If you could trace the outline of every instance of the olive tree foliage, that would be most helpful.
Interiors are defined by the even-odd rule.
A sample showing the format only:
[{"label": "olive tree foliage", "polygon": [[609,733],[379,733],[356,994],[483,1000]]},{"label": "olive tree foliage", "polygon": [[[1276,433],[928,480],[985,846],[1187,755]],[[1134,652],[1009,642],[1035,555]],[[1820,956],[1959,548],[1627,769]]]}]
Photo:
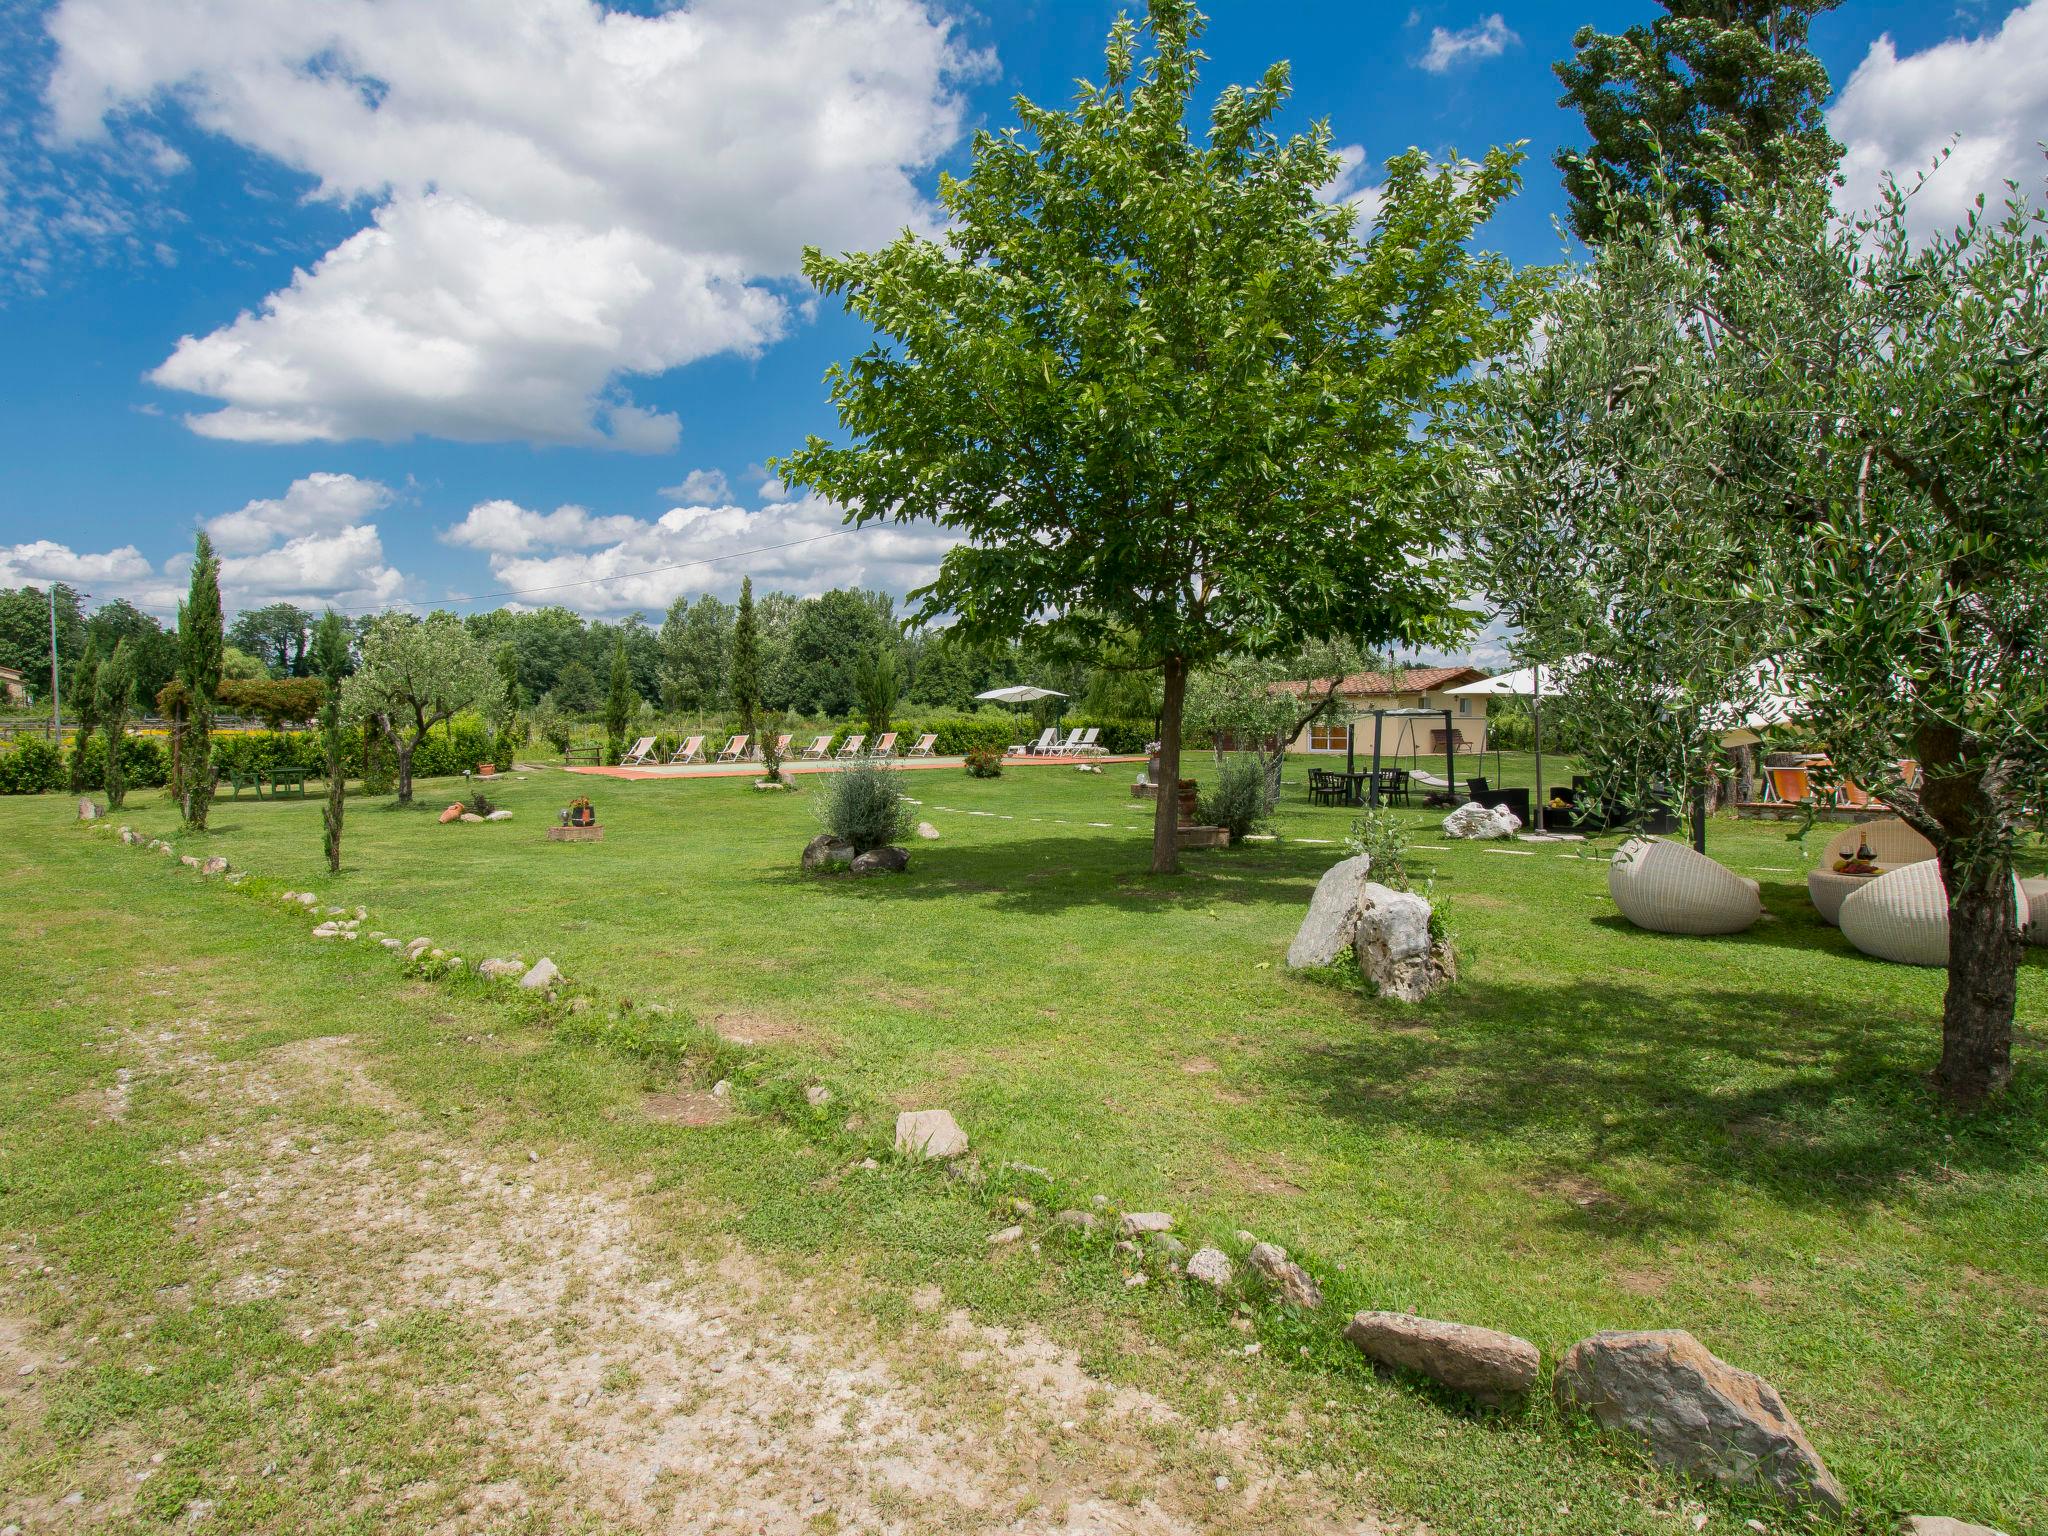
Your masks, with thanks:
[{"label": "olive tree foliage", "polygon": [[1197,670],[1189,680],[1185,717],[1191,729],[1211,736],[1217,772],[1225,770],[1228,750],[1251,757],[1262,775],[1267,809],[1278,805],[1286,748],[1310,723],[1334,712],[1341,683],[1350,675],[1384,664],[1360,648],[1342,641],[1321,641],[1282,656],[1229,655]]},{"label": "olive tree foliage", "polygon": [[1949,905],[1949,965],[1938,1085],[1958,1105],[1978,1104],[2008,1081],[2022,937],[2013,899],[2014,845],[2048,807],[2048,339],[2048,179],[2008,187],[2002,206],[1979,205],[1957,229],[1914,243],[1907,234],[1908,190],[1893,184],[1873,213],[1844,221],[1817,206],[1752,211],[1730,230],[1731,270],[1704,288],[1725,343],[1715,409],[1743,425],[1762,447],[1754,494],[1772,522],[1749,594],[1779,621],[1808,728],[1826,744],[1837,771],[1883,798],[1936,845]]},{"label": "olive tree foliage", "polygon": [[[1976,1105],[2008,1081],[2021,939],[2012,886],[2016,842],[2042,816],[2048,772],[2048,333],[2048,218],[2038,194],[2013,187],[2003,208],[1975,211],[1961,227],[1915,245],[1907,236],[1908,191],[1893,185],[1876,211],[1844,219],[1818,187],[1758,189],[1724,204],[1711,242],[1677,217],[1621,254],[1611,243],[1590,280],[1559,302],[1542,357],[1528,356],[1473,424],[1501,454],[1484,510],[1498,562],[1563,571],[1529,583],[1526,608],[1537,644],[1557,648],[1587,641],[1628,651],[1639,631],[1672,648],[1673,681],[1644,704],[1686,703],[1685,669],[1711,674],[1747,655],[1772,657],[1798,709],[1799,729],[1826,746],[1836,773],[1883,799],[1935,845],[1949,905],[1949,956],[1938,1086],[1953,1104]],[[1662,499],[1677,516],[1645,516]]]},{"label": "olive tree foliage", "polygon": [[463,709],[487,709],[504,684],[486,647],[452,614],[437,612],[423,618],[394,613],[378,616],[363,635],[360,666],[343,684],[342,699],[344,714],[378,730],[390,743],[397,761],[397,798],[402,805],[412,802],[412,754],[433,726],[448,721]]},{"label": "olive tree foliage", "polygon": [[[1686,805],[1703,814],[1730,763],[1720,738],[1769,707],[1771,626],[1758,598],[1741,590],[1757,544],[1745,477],[1724,472],[1751,451],[1732,419],[1701,408],[1714,389],[1714,324],[1673,280],[1672,260],[1657,231],[1617,233],[1586,272],[1548,292],[1532,339],[1485,381],[1460,427],[1478,454],[1468,496],[1466,544],[1479,583],[1515,631],[1518,660],[1544,666],[1544,713],[1574,744],[1574,756],[1598,798],[1641,816]],[[1694,815],[1694,843],[1704,847],[1705,817]]]},{"label": "olive tree foliage", "polygon": [[[1387,163],[1384,204],[1367,231],[1325,193],[1340,168],[1325,125],[1284,139],[1271,126],[1291,93],[1285,64],[1219,94],[1200,140],[1189,128],[1203,18],[1186,0],[1154,0],[1143,26],[1123,17],[1110,30],[1103,81],[1083,82],[1066,112],[1018,100],[1019,127],[975,137],[970,177],[941,179],[948,229],[938,240],[907,233],[879,252],[805,255],[805,274],[879,333],[872,349],[827,373],[845,442],[815,439],[773,466],[782,479],[848,505],[851,522],[932,520],[961,534],[932,584],[913,593],[919,624],[952,615],[964,639],[1066,643],[1093,651],[1122,636],[1161,681],[1161,770],[1177,776],[1188,674],[1226,653],[1279,654],[1318,638],[1441,646],[1463,634],[1455,571],[1428,505],[1454,449],[1427,425],[1472,387],[1471,367],[1514,337],[1523,290],[1541,280],[1470,248],[1476,231],[1518,184],[1519,153],[1495,149],[1480,162],[1434,163],[1413,151]],[[1151,868],[1176,869],[1174,797],[1159,797]]]}]

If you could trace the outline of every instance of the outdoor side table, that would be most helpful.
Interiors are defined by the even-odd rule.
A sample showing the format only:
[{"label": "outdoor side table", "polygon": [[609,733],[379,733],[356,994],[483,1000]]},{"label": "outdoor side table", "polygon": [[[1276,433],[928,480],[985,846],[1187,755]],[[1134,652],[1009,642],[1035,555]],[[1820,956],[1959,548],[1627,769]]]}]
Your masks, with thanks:
[{"label": "outdoor side table", "polygon": [[1812,869],[1807,878],[1810,899],[1821,920],[1829,926],[1839,926],[1839,912],[1848,895],[1865,883],[1894,867],[1880,864],[1873,874],[1846,874],[1823,868]]}]

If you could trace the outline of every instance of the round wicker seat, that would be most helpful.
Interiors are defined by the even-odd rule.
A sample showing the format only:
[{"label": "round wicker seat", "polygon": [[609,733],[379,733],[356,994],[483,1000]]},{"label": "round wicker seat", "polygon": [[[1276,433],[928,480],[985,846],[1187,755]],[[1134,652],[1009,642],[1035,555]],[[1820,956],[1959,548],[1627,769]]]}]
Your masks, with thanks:
[{"label": "round wicker seat", "polygon": [[[1948,962],[1948,902],[1938,862],[1926,860],[1885,873],[1852,893],[1843,902],[1838,919],[1841,932],[1857,950],[1874,957],[1901,963],[1925,966],[1945,966]],[[2027,902],[2018,880],[2013,881],[2016,915],[2023,928],[2028,922]]]},{"label": "round wicker seat", "polygon": [[1757,882],[1739,876],[1687,846],[1659,838],[1632,838],[1616,852],[1609,869],[1609,891],[1624,916],[1635,926],[1657,932],[1693,935],[1729,934],[1746,930],[1758,920],[1762,910]]}]

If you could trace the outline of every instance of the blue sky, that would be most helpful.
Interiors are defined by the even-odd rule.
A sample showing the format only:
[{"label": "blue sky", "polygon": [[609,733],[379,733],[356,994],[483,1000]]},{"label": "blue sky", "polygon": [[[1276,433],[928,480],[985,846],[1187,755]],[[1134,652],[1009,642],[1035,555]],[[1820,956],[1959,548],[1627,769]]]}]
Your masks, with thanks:
[{"label": "blue sky", "polygon": [[[763,460],[832,425],[819,376],[864,338],[793,275],[802,244],[872,245],[905,222],[926,222],[938,170],[962,170],[968,133],[1008,123],[1014,94],[1065,101],[1077,74],[1095,74],[1115,5],[1084,0],[966,6],[910,0],[711,0],[610,18],[583,0],[60,0],[0,17],[0,486],[0,586],[55,578],[166,611],[196,526],[214,529],[233,605],[289,598],[359,608],[561,584],[559,600],[602,615],[754,580],[803,592],[851,582],[902,590],[927,576],[943,544],[932,531],[873,530],[831,539],[837,510],[764,485]],[[1581,23],[1612,30],[1649,17],[1650,5],[1217,3],[1204,93],[1292,60],[1295,126],[1320,117],[1371,166],[1410,144],[1440,154],[1527,139],[1528,189],[1489,229],[1487,242],[1521,260],[1555,260],[1560,199],[1550,154],[1576,135],[1549,70]],[[1833,115],[1858,190],[1958,139],[1957,164],[1928,206],[1933,218],[2004,174],[2038,177],[2048,126],[2048,0],[1950,9],[1850,1],[1815,30],[1839,93]],[[593,585],[566,585],[710,556],[720,563]]]}]

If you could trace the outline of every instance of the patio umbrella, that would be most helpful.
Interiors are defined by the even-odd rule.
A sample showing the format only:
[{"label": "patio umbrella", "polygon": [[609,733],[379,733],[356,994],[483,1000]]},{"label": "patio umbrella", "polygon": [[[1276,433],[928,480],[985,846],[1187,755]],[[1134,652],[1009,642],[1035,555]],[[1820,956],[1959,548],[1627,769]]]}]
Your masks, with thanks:
[{"label": "patio umbrella", "polygon": [[[1453,695],[1486,696],[1516,696],[1530,699],[1534,729],[1535,793],[1532,803],[1537,829],[1541,830],[1543,823],[1542,810],[1546,802],[1543,790],[1543,758],[1541,738],[1541,698],[1560,694],[1559,665],[1537,664],[1446,691]],[[1579,659],[1571,658],[1561,664],[1567,674]]]},{"label": "patio umbrella", "polygon": [[1069,697],[1062,692],[1026,684],[1019,684],[987,690],[974,696],[976,700],[1017,704],[1026,704],[1049,698],[1064,698]]}]

